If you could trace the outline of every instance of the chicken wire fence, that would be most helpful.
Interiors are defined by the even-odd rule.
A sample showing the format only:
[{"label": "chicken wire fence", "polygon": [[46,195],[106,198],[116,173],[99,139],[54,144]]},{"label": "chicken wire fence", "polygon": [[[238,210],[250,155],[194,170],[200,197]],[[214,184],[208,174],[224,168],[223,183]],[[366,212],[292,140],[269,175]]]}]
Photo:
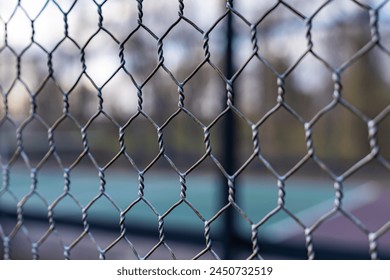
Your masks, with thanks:
[{"label": "chicken wire fence", "polygon": [[[368,57],[373,53],[380,58],[373,62],[385,73],[390,61],[390,48],[386,23],[390,8],[389,1],[265,1],[261,4],[255,1],[141,1],[66,1],[54,0],[27,2],[29,1],[1,1],[1,108],[0,115],[2,184],[0,190],[0,223],[1,251],[4,259],[17,258],[20,248],[26,246],[30,259],[45,258],[41,253],[49,239],[56,236],[64,258],[69,259],[83,240],[89,239],[101,259],[106,259],[115,247],[130,252],[133,258],[148,259],[163,247],[171,258],[177,258],[177,253],[166,236],[170,226],[167,222],[176,210],[184,208],[200,221],[202,247],[192,258],[235,258],[236,233],[242,231],[233,220],[241,219],[249,230],[246,237],[250,248],[247,259],[264,259],[261,230],[275,216],[283,212],[301,230],[302,246],[308,259],[316,258],[316,231],[335,216],[341,216],[365,237],[368,258],[379,259],[381,239],[390,234],[389,216],[375,228],[368,227],[362,219],[343,206],[348,196],[343,186],[360,171],[373,164],[381,168],[383,177],[389,175],[388,139],[390,106],[386,73],[381,85],[377,76],[373,83],[365,72],[358,78],[348,79],[348,70],[358,72],[368,68]],[[288,207],[290,181],[309,163],[332,183],[333,204],[312,223],[307,223]],[[254,219],[248,215],[244,203],[239,200],[240,178],[245,172],[269,174],[273,179],[274,205],[266,214]],[[218,199],[213,201],[217,209],[210,215],[204,215],[201,204],[193,202],[190,178],[194,172],[207,169],[219,174]],[[163,210],[148,196],[148,178],[161,164],[163,172],[168,172],[176,182],[176,200]],[[144,254],[139,252],[137,243],[129,233],[140,224],[127,223],[130,214],[140,205],[155,218],[151,226],[159,236]],[[104,199],[116,214],[113,220],[117,234],[104,246],[96,239],[90,212]],[[135,173],[136,181],[132,196],[118,191],[125,203],[119,203],[111,193],[110,172],[119,162],[123,173]],[[78,234],[66,241],[56,214],[64,200],[70,200],[79,213]],[[83,201],[77,193],[86,183],[74,182],[75,173],[87,170],[86,165],[95,171],[91,178],[94,188]],[[40,212],[39,221],[46,225],[38,236],[33,237],[31,223],[30,203],[38,200]],[[48,196],[44,183],[42,178],[47,169],[54,174],[62,189],[53,196]],[[349,165],[340,172],[332,164],[344,160],[340,155],[358,142],[363,144],[346,155]],[[360,127],[360,138],[341,138],[342,133],[354,126]],[[335,129],[343,119],[337,110],[343,111],[351,120],[345,127]],[[324,132],[316,130],[327,117],[333,120]],[[338,26],[344,26],[340,37],[327,39],[326,34],[336,33]],[[318,93],[296,95],[295,100],[289,97],[304,89]],[[355,45],[343,49],[342,44],[351,39]],[[255,197],[257,204],[262,206],[264,197]],[[309,98],[322,101],[318,103],[304,103]],[[220,220],[223,225],[219,234],[215,229]],[[256,67],[264,74],[249,74]],[[354,98],[358,93],[366,97],[362,101]],[[30,179],[17,183],[28,172]],[[237,140],[244,133],[249,136],[244,141]],[[374,93],[381,90],[385,93],[379,98]],[[19,194],[16,184],[24,184]],[[201,146],[191,141],[200,138]],[[310,71],[301,71],[304,63]],[[376,99],[377,111],[371,110]],[[183,125],[179,122],[182,118],[188,121]],[[363,88],[370,83],[376,86]],[[20,242],[21,235],[27,242]]]}]

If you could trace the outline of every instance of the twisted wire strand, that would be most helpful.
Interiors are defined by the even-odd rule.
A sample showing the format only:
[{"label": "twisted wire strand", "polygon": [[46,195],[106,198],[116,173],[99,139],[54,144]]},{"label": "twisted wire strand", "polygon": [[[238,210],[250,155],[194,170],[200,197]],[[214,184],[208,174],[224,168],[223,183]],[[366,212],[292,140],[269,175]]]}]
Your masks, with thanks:
[{"label": "twisted wire strand", "polygon": [[[177,253],[171,247],[168,231],[170,219],[180,207],[186,207],[202,224],[204,247],[193,259],[211,257],[219,260],[217,231],[218,223],[228,211],[232,210],[239,221],[243,221],[250,231],[246,238],[252,247],[248,259],[262,259],[265,255],[261,246],[262,230],[281,212],[303,229],[307,259],[316,259],[319,240],[313,237],[323,224],[329,222],[335,215],[341,215],[353,224],[355,228],[367,236],[369,258],[380,259],[381,238],[390,232],[389,222],[374,230],[368,227],[354,211],[350,211],[344,203],[348,196],[347,182],[355,173],[374,162],[390,172],[390,161],[386,156],[381,132],[390,113],[390,104],[386,106],[375,116],[366,115],[346,94],[346,76],[348,71],[365,56],[376,50],[390,58],[390,49],[385,45],[382,12],[389,4],[387,0],[375,6],[355,0],[349,1],[367,15],[368,40],[335,68],[316,45],[316,24],[320,14],[334,5],[336,1],[324,1],[309,16],[287,1],[277,1],[251,21],[238,1],[224,0],[224,9],[206,29],[192,16],[187,0],[178,0],[175,4],[175,17],[168,19],[166,29],[160,34],[151,23],[149,12],[143,0],[134,0],[134,27],[121,37],[112,28],[106,14],[110,1],[93,1],[91,5],[96,16],[93,29],[82,44],[77,40],[82,31],[74,30],[73,16],[81,6],[76,0],[66,6],[57,0],[46,1],[33,16],[23,1],[17,1],[7,15],[0,15],[2,34],[0,45],[0,55],[9,56],[13,61],[13,75],[7,85],[0,84],[0,129],[7,130],[10,125],[15,137],[14,149],[8,159],[0,149],[0,162],[2,170],[2,185],[0,189],[0,199],[10,197],[15,208],[15,225],[7,233],[0,220],[0,238],[4,259],[12,259],[12,250],[19,234],[26,235],[32,259],[42,258],[42,248],[52,234],[59,238],[65,259],[71,259],[74,251],[86,237],[93,243],[98,257],[105,260],[123,241],[136,259],[150,259],[162,248],[168,251],[170,258],[177,259]],[[339,175],[322,156],[315,131],[324,118],[330,115],[338,107],[342,107],[364,124],[367,130],[368,153]],[[289,206],[290,194],[289,182],[310,161],[333,182],[333,208],[319,217],[308,226]],[[304,155],[283,174],[266,154],[267,146],[262,137],[262,129],[280,111],[287,113],[303,128],[305,145]],[[305,119],[289,99],[293,93],[289,84],[307,56],[313,59],[331,75],[333,89],[330,102],[319,108],[312,118]],[[282,10],[289,12],[291,17],[303,23],[304,50],[280,72],[264,47],[266,20]],[[240,181],[256,162],[275,180],[274,191],[277,197],[274,208],[255,221],[241,199]],[[254,64],[260,64],[272,77],[276,91],[265,94],[272,96],[274,104],[254,122],[241,106],[239,85]],[[219,124],[230,113],[250,131],[249,156],[232,171],[219,156],[219,147],[215,140]],[[209,163],[224,180],[227,202],[217,207],[209,218],[192,199],[191,175]],[[167,127],[173,126],[182,114],[191,121],[194,127],[201,130],[201,155],[183,170],[174,155],[168,154],[170,142]],[[215,108],[211,120],[206,122],[191,106],[191,82],[204,73],[214,77],[224,86],[223,104],[222,109]],[[177,71],[171,65],[170,45],[173,34],[184,25],[194,31],[202,40],[197,53],[199,59],[183,80],[179,79]],[[162,160],[178,179],[176,200],[161,214],[150,195],[147,179]],[[248,44],[247,57],[234,48],[233,60],[237,63],[231,73],[225,73],[223,59],[215,48],[221,26],[230,19],[239,27],[246,31]],[[156,219],[157,241],[142,257],[137,244],[133,242],[127,216],[140,204],[144,204]],[[93,42],[103,32],[117,48],[116,58],[119,65],[101,83],[97,82],[90,56]],[[132,152],[134,136],[126,129],[142,117],[154,129],[157,152],[143,169]],[[90,220],[94,206],[104,199],[118,215],[118,235],[103,249]],[[136,198],[128,200],[128,205],[122,206],[111,193],[109,174],[122,159],[130,166],[129,170],[136,173],[138,186],[134,189]],[[134,97],[136,110],[123,122],[116,119],[116,115],[111,110],[109,85],[123,74],[135,91],[125,93]],[[68,244],[62,236],[56,214],[65,198],[72,200],[81,213],[81,233]],[[94,148],[94,125],[99,124],[99,117],[116,129],[117,145],[112,157],[103,165],[98,159],[100,155]],[[97,172],[96,193],[89,200],[82,203],[77,194],[72,172],[81,169],[87,160]],[[40,40],[39,21],[50,8],[61,14],[62,36],[49,50]],[[79,69],[74,82],[65,87],[59,76],[57,54],[62,55],[66,40],[76,49]],[[61,152],[61,126],[66,126],[67,121],[75,125],[81,144],[81,151],[69,165]],[[63,174],[63,189],[53,198],[48,198],[40,186],[43,169],[52,164],[53,158]],[[155,49],[151,52],[143,45],[136,46],[139,51],[154,57],[154,65],[141,80],[132,66],[144,68],[147,62],[134,60],[128,53],[127,45],[134,43],[143,32]],[[33,237],[28,223],[29,215],[26,205],[33,203],[34,197],[48,210],[44,218],[49,227],[37,238]],[[73,99],[85,82],[94,93],[95,111],[83,121],[78,119]],[[27,80],[25,64],[34,47],[44,56],[45,73],[35,87]],[[30,148],[29,130],[34,129],[34,121],[46,130],[48,148],[37,162]],[[153,111],[150,91],[163,91],[163,100],[172,94],[177,98],[174,110],[165,107],[169,115],[158,120]],[[44,117],[45,109],[41,103],[48,91],[54,95],[56,90],[61,96],[62,111],[52,123]],[[18,16],[24,18],[29,31],[25,34],[28,41],[25,46],[17,46],[11,33],[12,27]],[[21,195],[16,192],[12,174],[17,171],[22,164],[30,175],[29,189]],[[28,114],[19,121],[13,110],[14,91],[22,90],[28,100]],[[157,85],[148,89],[155,79],[160,79],[159,73],[163,73],[167,82],[177,87],[173,92]],[[176,64],[185,64],[190,60],[175,50],[180,61]],[[240,143],[231,148],[233,153],[240,152]],[[85,110],[89,104],[80,104]],[[194,42],[184,42],[193,47]],[[158,108],[162,104],[153,104]]]}]

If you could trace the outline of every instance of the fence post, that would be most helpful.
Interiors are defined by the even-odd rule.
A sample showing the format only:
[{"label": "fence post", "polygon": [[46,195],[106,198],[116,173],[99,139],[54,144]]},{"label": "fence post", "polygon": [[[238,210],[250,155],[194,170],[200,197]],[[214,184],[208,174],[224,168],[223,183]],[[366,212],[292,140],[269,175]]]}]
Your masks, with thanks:
[{"label": "fence post", "polygon": [[[235,168],[235,137],[236,129],[232,110],[230,110],[226,113],[224,122],[222,126],[221,139],[220,139],[222,147],[222,164],[229,175],[233,175]],[[223,222],[222,238],[223,248],[223,259],[234,259],[234,250],[233,246],[235,237],[234,224],[234,211],[233,207],[229,207],[226,211]],[[226,45],[224,57],[225,63],[225,74],[228,80],[230,80],[234,73],[233,56],[233,47],[234,33],[232,21],[233,17],[230,11],[227,16],[225,40],[226,40]],[[228,202],[229,190],[228,181],[226,177],[222,175],[220,180],[221,180],[221,202],[224,207]],[[231,94],[231,101],[234,105],[234,95],[233,84],[227,84],[227,88],[231,86],[231,92],[226,94]],[[233,7],[233,0],[226,0],[227,8]]]}]

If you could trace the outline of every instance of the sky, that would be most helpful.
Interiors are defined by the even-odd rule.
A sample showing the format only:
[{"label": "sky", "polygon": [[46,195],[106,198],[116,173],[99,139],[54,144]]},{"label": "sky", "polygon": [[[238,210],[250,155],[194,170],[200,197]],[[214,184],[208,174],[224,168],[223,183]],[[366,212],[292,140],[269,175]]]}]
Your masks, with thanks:
[{"label": "sky", "polygon": [[[5,38],[5,23],[7,23],[7,43],[18,56],[22,53],[22,78],[33,91],[41,82],[32,75],[38,59],[44,65],[47,61],[47,53],[34,44],[30,47],[32,35],[35,41],[49,53],[56,47],[53,57],[54,75],[64,90],[68,90],[77,79],[81,69],[80,52],[76,45],[68,39],[59,45],[58,44],[64,37],[64,23],[62,11],[67,13],[73,5],[74,0],[21,0],[21,6],[17,7],[17,0],[0,0],[0,46],[4,46]],[[307,41],[305,37],[305,22],[284,7],[279,6],[270,16],[290,19],[287,23],[274,30],[273,41],[269,46],[288,61],[296,61],[307,48]],[[86,57],[87,73],[96,82],[97,86],[102,86],[120,66],[118,46],[106,33],[100,32],[86,47]],[[104,26],[120,41],[124,40],[131,30],[137,27],[137,1],[109,0],[103,6]],[[91,0],[79,0],[68,14],[69,34],[81,48],[88,40],[98,29],[97,5]],[[178,0],[162,0],[158,1],[146,0],[143,3],[144,10],[143,23],[151,29],[157,36],[161,36],[178,17]],[[313,40],[322,41],[327,39],[323,30],[329,30],[335,22],[342,21],[357,10],[363,10],[350,0],[335,0],[317,15],[313,24]],[[185,3],[184,15],[193,21],[203,30],[207,30],[224,11],[224,1],[194,0]],[[127,110],[129,106],[135,110],[134,105],[137,101],[135,87],[121,86],[120,81],[115,81],[110,89],[112,98],[107,100],[107,105],[120,109]],[[263,1],[249,0],[235,1],[234,8],[252,22],[256,22],[264,13],[275,5],[276,0]],[[16,75],[16,55],[10,55],[10,50],[3,50],[0,56],[3,67],[0,67],[2,90],[6,92]],[[164,55],[167,67],[175,69],[189,53],[173,41],[167,39],[164,46]],[[321,65],[317,63],[305,63],[302,67],[301,74],[296,77],[298,84],[304,84],[308,92],[315,92],[316,87],[321,86],[321,76],[312,76],[311,80],[306,79],[307,73],[321,72]],[[251,30],[238,20],[237,22],[243,26],[245,34],[239,32],[235,47],[240,50],[235,62],[240,65],[250,56],[252,49],[248,34]],[[301,0],[285,0],[308,18],[323,4],[324,0],[305,1]],[[383,0],[360,0],[360,3],[374,7],[385,4],[380,13],[381,22],[380,28],[389,34],[385,23],[390,16],[390,2]],[[13,91],[12,98],[16,101],[29,96],[19,84]],[[329,45],[315,44],[318,52],[331,61]],[[21,102],[12,102],[11,110],[18,111]],[[164,20],[156,16],[161,13],[164,9]],[[34,23],[34,35],[31,27],[32,19]],[[71,63],[63,63],[64,57]],[[351,54],[347,54],[343,59],[348,59]],[[9,71],[9,64],[14,71]],[[87,88],[92,86],[87,82]]]}]

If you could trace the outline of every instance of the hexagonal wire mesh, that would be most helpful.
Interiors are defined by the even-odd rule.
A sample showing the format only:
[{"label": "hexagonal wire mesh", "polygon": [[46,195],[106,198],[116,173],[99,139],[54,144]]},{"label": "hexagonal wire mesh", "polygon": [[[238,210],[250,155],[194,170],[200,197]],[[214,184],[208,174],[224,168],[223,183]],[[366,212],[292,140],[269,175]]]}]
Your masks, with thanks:
[{"label": "hexagonal wire mesh", "polygon": [[357,250],[341,246],[357,237],[361,257],[388,258],[390,229],[388,177],[390,169],[389,134],[390,106],[388,69],[390,64],[390,1],[345,0],[341,1],[234,1],[179,1],[62,0],[21,1],[1,1],[0,23],[1,35],[0,113],[2,185],[0,189],[0,250],[4,259],[15,258],[177,258],[336,258],[357,256]]}]

